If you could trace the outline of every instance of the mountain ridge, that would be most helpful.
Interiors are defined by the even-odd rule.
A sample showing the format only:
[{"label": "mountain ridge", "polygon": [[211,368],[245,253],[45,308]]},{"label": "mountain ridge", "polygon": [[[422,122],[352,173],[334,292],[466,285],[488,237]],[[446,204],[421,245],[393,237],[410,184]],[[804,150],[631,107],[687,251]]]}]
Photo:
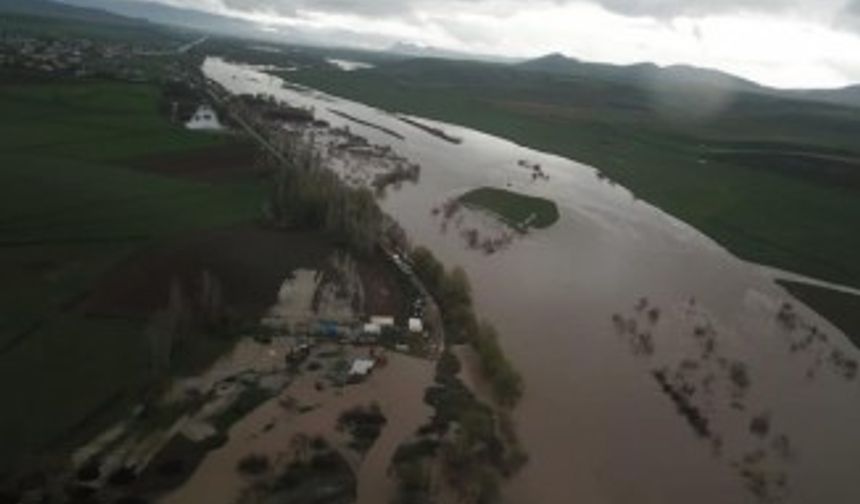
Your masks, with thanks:
[{"label": "mountain ridge", "polygon": [[[625,65],[618,65],[585,61],[557,52],[526,60],[489,56],[422,46],[400,41],[379,52],[409,57],[497,63],[525,71],[549,73],[581,78],[594,78],[611,81],[636,82],[640,85],[667,90],[684,90],[730,92],[752,92],[827,104],[860,107],[860,84],[833,89],[783,90],[765,86],[721,70],[684,64],[661,66],[648,62]],[[12,12],[29,11],[36,14],[37,6],[52,5],[47,15],[65,15],[74,19],[95,20],[99,19],[110,22],[128,22],[135,20],[204,32],[236,36],[264,41],[307,44],[322,47],[319,43],[303,40],[290,41],[284,34],[267,34],[251,21],[189,8],[181,8],[146,0],[30,0],[23,2],[12,0],[0,0],[0,7]],[[73,8],[84,9],[76,13]],[[300,32],[293,36],[301,38]]]},{"label": "mountain ridge", "polygon": [[139,25],[143,23],[150,24],[144,20],[119,15],[100,8],[74,5],[67,2],[51,0],[27,0],[23,2],[19,0],[0,0],[0,11],[7,14],[37,16],[53,18],[60,18],[88,22],[130,25]]},{"label": "mountain ridge", "polygon": [[716,69],[686,64],[677,64],[662,66],[649,62],[622,65],[588,62],[567,56],[559,52],[553,52],[545,55],[523,61],[514,65],[520,69],[533,72],[540,72],[573,77],[618,80],[630,80],[639,79],[642,84],[665,88],[689,88],[712,89],[730,92],[753,92],[787,98],[837,105],[845,105],[860,107],[860,83],[832,89],[780,89],[760,84],[728,72]]}]

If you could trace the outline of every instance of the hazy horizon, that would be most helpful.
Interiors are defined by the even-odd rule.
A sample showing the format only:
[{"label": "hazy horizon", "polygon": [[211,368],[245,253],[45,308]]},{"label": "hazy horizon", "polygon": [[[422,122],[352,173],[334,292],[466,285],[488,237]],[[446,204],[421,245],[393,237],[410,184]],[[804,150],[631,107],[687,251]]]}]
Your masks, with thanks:
[{"label": "hazy horizon", "polygon": [[838,88],[860,82],[860,0],[771,0],[756,2],[745,0],[723,0],[705,5],[687,0],[588,0],[544,0],[517,3],[511,0],[374,1],[358,0],[156,0],[160,3],[241,18],[259,23],[261,32],[282,33],[288,39],[292,31],[310,35],[317,42],[381,50],[397,42],[484,55],[518,58],[531,58],[557,52],[582,60],[618,64],[652,62],[662,66],[685,64],[722,70],[768,86],[783,88]]}]

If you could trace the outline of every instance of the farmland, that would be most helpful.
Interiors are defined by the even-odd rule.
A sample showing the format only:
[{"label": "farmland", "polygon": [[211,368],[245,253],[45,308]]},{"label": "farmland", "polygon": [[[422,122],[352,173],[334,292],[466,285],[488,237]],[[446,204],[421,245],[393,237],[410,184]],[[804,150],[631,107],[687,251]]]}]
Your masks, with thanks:
[{"label": "farmland", "polygon": [[0,274],[4,279],[0,292],[0,389],[14,407],[2,416],[0,470],[22,454],[65,440],[62,435],[97,413],[102,414],[122,404],[146,379],[148,352],[141,331],[147,321],[144,317],[118,317],[87,313],[79,308],[100,277],[139,250],[192,233],[251,220],[257,216],[263,192],[261,183],[251,177],[215,182],[140,169],[140,161],[160,157],[204,155],[209,149],[227,149],[237,141],[225,135],[187,132],[158,113],[160,90],[156,85],[89,80],[72,81],[47,79],[33,84],[0,83],[0,216]]}]

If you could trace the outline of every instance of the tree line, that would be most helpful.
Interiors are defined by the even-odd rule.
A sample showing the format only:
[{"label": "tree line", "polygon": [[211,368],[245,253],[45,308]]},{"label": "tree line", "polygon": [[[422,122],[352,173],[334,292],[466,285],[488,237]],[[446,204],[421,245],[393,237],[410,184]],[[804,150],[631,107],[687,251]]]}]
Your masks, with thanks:
[{"label": "tree line", "polygon": [[371,191],[364,188],[352,188],[343,183],[335,173],[324,168],[322,158],[309,142],[291,141],[287,147],[288,163],[279,163],[275,171],[273,187],[265,211],[267,219],[277,227],[285,229],[291,228],[320,230],[335,242],[361,255],[370,255],[379,242],[382,233],[384,216]]},{"label": "tree line", "polygon": [[504,353],[498,341],[498,334],[492,324],[486,321],[479,321],[474,311],[471,292],[471,286],[465,271],[457,266],[448,272],[427,248],[417,247],[411,255],[415,272],[439,304],[442,316],[447,344],[471,344],[478,355],[483,373],[490,384],[496,401],[502,406],[511,407],[516,405],[523,393],[523,382],[521,376]]}]

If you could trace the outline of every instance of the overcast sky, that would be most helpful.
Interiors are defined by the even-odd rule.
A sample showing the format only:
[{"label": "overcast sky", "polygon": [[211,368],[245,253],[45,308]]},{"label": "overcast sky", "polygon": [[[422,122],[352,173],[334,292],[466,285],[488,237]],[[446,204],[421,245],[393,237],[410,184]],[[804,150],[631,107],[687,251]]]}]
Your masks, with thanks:
[{"label": "overcast sky", "polygon": [[383,47],[399,41],[450,49],[527,58],[555,51],[585,60],[619,63],[651,61],[661,64],[685,63],[722,69],[776,87],[833,87],[860,82],[860,0],[160,0],[167,3],[250,17],[274,27],[294,27],[325,33],[338,33],[340,38],[371,47]]}]

